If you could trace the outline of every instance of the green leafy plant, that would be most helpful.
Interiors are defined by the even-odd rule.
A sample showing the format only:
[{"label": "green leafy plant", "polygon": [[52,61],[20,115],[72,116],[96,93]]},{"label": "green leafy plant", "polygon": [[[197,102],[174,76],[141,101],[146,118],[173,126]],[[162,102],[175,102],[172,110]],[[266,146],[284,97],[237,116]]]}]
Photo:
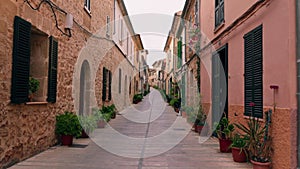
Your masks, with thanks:
[{"label": "green leafy plant", "polygon": [[271,160],[272,149],[271,142],[272,140],[269,134],[268,130],[270,123],[270,117],[271,111],[269,109],[269,112],[266,112],[266,117],[265,124],[264,126],[262,122],[260,122],[258,118],[252,118],[254,117],[249,118],[249,119],[245,125],[241,123],[236,124],[236,127],[240,129],[243,133],[242,132],[243,136],[249,138],[249,140],[247,143],[248,150],[250,154],[251,159],[255,161],[264,163],[272,161]]},{"label": "green leafy plant", "polygon": [[149,94],[150,92],[150,90],[145,90],[143,94],[145,96]]},{"label": "green leafy plant", "polygon": [[71,135],[75,137],[79,137],[80,136],[82,131],[82,127],[81,126],[78,118],[74,113],[66,111],[64,114],[57,115],[56,118],[56,127],[55,131],[57,135]]},{"label": "green leafy plant", "polygon": [[239,134],[235,134],[232,139],[232,142],[231,147],[241,148],[245,148],[248,140],[250,139],[243,137]]},{"label": "green leafy plant", "polygon": [[107,112],[104,111],[108,110],[110,109],[104,108],[104,110],[102,109],[97,109],[93,110],[93,114],[96,120],[97,121],[102,120],[106,122],[109,122],[111,119],[111,113]]},{"label": "green leafy plant", "polygon": [[232,144],[230,145],[231,149],[232,147],[239,148],[240,150],[240,154],[242,151],[246,152],[247,148],[247,144],[249,140],[249,138],[241,135],[237,133],[233,136],[232,140]]},{"label": "green leafy plant", "polygon": [[143,94],[135,94],[133,98],[133,103],[137,103],[141,101],[142,101],[143,97]]},{"label": "green leafy plant", "polygon": [[174,98],[170,101],[170,106],[175,107],[175,105],[178,105],[180,103],[179,100],[180,99]]},{"label": "green leafy plant", "polygon": [[29,77],[29,94],[32,94],[37,92],[40,86],[40,82],[36,79],[32,77]]},{"label": "green leafy plant", "polygon": [[79,116],[79,120],[82,127],[87,134],[92,133],[95,129],[97,126],[97,121],[95,116],[91,115],[86,115],[88,116]]},{"label": "green leafy plant", "polygon": [[207,115],[205,113],[203,108],[201,104],[200,104],[196,118],[196,121],[197,125],[204,126],[207,118]]},{"label": "green leafy plant", "polygon": [[159,89],[159,87],[155,85],[152,87],[155,89]]},{"label": "green leafy plant", "polygon": [[234,125],[230,123],[230,122],[226,116],[224,116],[220,121],[219,123],[215,124],[216,126],[216,130],[215,130],[217,134],[218,138],[223,139],[232,139],[232,135],[235,128],[234,129]]},{"label": "green leafy plant", "polygon": [[184,111],[188,114],[192,112],[194,110],[192,106],[183,106],[182,109]]}]

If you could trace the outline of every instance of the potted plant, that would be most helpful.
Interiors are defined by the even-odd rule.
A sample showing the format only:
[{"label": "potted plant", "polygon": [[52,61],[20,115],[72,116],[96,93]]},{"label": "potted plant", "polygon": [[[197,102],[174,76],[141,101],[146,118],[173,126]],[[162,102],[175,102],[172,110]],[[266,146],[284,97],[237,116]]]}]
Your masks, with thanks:
[{"label": "potted plant", "polygon": [[170,107],[171,105],[174,109],[174,111],[178,113],[180,109],[181,104],[180,99],[174,98],[170,101]]},{"label": "potted plant", "polygon": [[57,115],[56,118],[56,127],[55,131],[57,135],[61,137],[62,146],[63,145],[72,145],[73,141],[73,137],[78,137],[81,135],[82,129],[82,128],[79,121],[77,116],[74,113],[66,111],[64,114]]},{"label": "potted plant", "polygon": [[30,76],[29,79],[29,95],[28,97],[29,101],[33,101],[34,97],[34,92],[35,94],[38,90],[40,86],[40,82],[36,79]]},{"label": "potted plant", "polygon": [[201,134],[201,132],[205,124],[207,116],[204,112],[202,105],[200,104],[196,118],[194,125],[195,131],[195,132],[199,132],[197,133]]},{"label": "potted plant", "polygon": [[266,120],[264,125],[260,122],[258,118],[249,118],[246,125],[241,124],[241,123],[235,125],[243,132],[244,132],[244,136],[249,138],[247,145],[249,153],[250,160],[253,165],[253,169],[269,169],[271,165],[271,157],[272,151],[271,142],[272,140],[270,135],[269,134],[269,127],[270,127],[272,110],[270,110],[265,113]]},{"label": "potted plant", "polygon": [[97,123],[97,127],[100,128],[104,128],[107,122],[109,122],[111,118],[111,114],[106,112],[103,112],[107,109],[105,108],[103,109],[95,109],[93,110],[93,114]]},{"label": "potted plant", "polygon": [[81,138],[88,138],[88,135],[92,133],[97,126],[97,122],[95,116],[91,115],[86,115],[88,116],[79,116],[79,120],[82,127],[82,131]]},{"label": "potted plant", "polygon": [[233,130],[234,132],[234,125],[230,123],[230,122],[226,116],[224,116],[216,126],[216,130],[215,130],[217,134],[219,140],[220,152],[224,152],[228,153],[232,151],[231,150],[230,146],[232,143],[232,139],[231,141]]},{"label": "potted plant", "polygon": [[142,94],[135,94],[133,98],[133,103],[136,104],[140,102],[141,100],[142,102],[143,96]]},{"label": "potted plant", "polygon": [[186,106],[182,107],[181,111],[182,109],[182,117],[185,118],[186,118],[189,113],[190,115],[190,112],[194,110],[193,109],[191,106]]},{"label": "potted plant", "polygon": [[97,123],[97,127],[100,128],[104,128],[106,124],[105,120],[104,119],[104,115],[103,115],[101,110],[99,109],[93,109],[93,114],[95,118]]},{"label": "potted plant", "polygon": [[233,160],[236,162],[246,162],[247,160],[247,156],[246,147],[248,146],[246,146],[248,138],[243,137],[239,134],[235,134],[235,135],[232,140],[232,144],[229,146],[231,147]]},{"label": "potted plant", "polygon": [[115,119],[116,117],[116,108],[114,104],[113,104],[109,106],[108,105],[109,112],[110,110],[111,118],[111,119]]}]

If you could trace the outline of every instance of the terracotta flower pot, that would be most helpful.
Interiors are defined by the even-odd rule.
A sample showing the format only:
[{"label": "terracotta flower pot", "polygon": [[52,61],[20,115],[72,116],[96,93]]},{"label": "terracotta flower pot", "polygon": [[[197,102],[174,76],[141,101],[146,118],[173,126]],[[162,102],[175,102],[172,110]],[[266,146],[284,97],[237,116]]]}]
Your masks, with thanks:
[{"label": "terracotta flower pot", "polygon": [[97,127],[100,128],[104,128],[106,124],[105,121],[101,120],[100,119],[97,123]]},{"label": "terracotta flower pot", "polygon": [[200,134],[204,126],[202,125],[196,125],[195,131],[199,133]]},{"label": "terracotta flower pot", "polygon": [[81,136],[79,137],[84,138],[89,138],[88,134],[86,133],[84,129],[83,128]]},{"label": "terracotta flower pot", "polygon": [[185,118],[187,117],[187,113],[184,111],[182,111],[182,117]]},{"label": "terracotta flower pot", "polygon": [[271,162],[268,162],[264,163],[258,162],[251,160],[250,160],[253,165],[253,169],[269,169],[271,165]]},{"label": "terracotta flower pot", "polygon": [[62,135],[61,137],[62,145],[71,146],[73,143],[73,136],[71,135]]},{"label": "terracotta flower pot", "polygon": [[248,161],[247,160],[247,157],[245,152],[243,149],[242,152],[240,148],[232,147],[232,152],[233,160],[236,162],[241,162],[239,163],[244,162]]},{"label": "terracotta flower pot", "polygon": [[228,153],[232,152],[231,151],[230,145],[232,144],[232,141],[228,139],[220,139],[219,137],[219,140],[220,152]]}]

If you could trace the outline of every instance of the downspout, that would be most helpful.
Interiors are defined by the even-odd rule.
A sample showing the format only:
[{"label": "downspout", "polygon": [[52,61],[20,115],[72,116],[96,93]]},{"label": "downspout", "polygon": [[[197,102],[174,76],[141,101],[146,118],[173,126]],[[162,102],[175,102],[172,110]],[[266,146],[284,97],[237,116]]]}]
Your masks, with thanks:
[{"label": "downspout", "polygon": [[300,2],[299,0],[295,0],[296,6],[296,43],[296,55],[297,79],[297,126],[298,124],[297,131],[297,145],[298,143],[297,152],[297,165],[298,169],[300,169],[300,132],[300,95],[300,20],[299,22],[300,14]]}]

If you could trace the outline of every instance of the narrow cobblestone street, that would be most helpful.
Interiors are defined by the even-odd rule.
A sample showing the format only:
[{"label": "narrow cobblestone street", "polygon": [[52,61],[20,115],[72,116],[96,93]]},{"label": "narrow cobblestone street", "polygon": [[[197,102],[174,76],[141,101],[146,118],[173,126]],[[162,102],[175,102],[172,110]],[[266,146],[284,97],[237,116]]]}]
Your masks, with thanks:
[{"label": "narrow cobblestone street", "polygon": [[[251,164],[245,163],[236,163],[232,161],[231,153],[219,153],[217,138],[210,138],[202,144],[199,144],[199,135],[189,131],[187,136],[178,144],[173,148],[166,152],[153,157],[145,158],[146,152],[172,145],[171,137],[156,144],[141,145],[142,150],[139,150],[140,145],[131,144],[133,146],[128,148],[124,140],[124,150],[119,150],[125,154],[129,153],[125,156],[135,155],[137,150],[140,155],[140,158],[131,158],[115,155],[101,148],[98,144],[97,139],[103,139],[112,146],[117,142],[107,135],[106,139],[102,133],[110,133],[109,127],[102,129],[97,129],[91,137],[91,139],[76,139],[73,147],[55,146],[46,151],[13,166],[12,169],[33,169],[56,168],[66,169],[83,168],[93,168],[114,169],[118,168],[127,169],[208,169],[219,169],[223,168],[234,169],[244,169],[251,168]],[[181,122],[186,120],[181,117],[177,117],[172,107],[166,105],[164,112],[156,119],[150,123],[136,123],[128,120],[123,116],[128,116],[128,111],[132,111],[133,107],[129,107],[118,115],[116,119],[112,120],[109,125],[120,133],[129,137],[140,138],[147,138],[156,136],[170,128],[176,119]],[[162,97],[157,90],[151,89],[151,93],[140,103],[133,108],[140,110],[146,110],[151,109],[150,114],[145,114],[149,120],[154,120],[150,117],[155,117],[155,105],[150,105],[156,101],[162,101]],[[176,129],[173,128],[175,132],[181,132],[187,128]]]}]

